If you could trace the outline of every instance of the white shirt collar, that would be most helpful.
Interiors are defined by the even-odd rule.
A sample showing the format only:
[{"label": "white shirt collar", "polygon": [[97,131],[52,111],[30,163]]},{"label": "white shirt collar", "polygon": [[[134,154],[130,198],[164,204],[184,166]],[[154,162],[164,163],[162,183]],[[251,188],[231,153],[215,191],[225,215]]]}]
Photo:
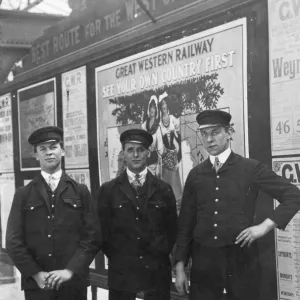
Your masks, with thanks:
[{"label": "white shirt collar", "polygon": [[[148,170],[146,167],[142,172],[138,173],[140,176],[139,180],[143,185],[144,181],[145,183],[146,177]],[[132,172],[127,168],[126,169],[127,175],[130,183],[135,180],[135,178],[136,174]]]},{"label": "white shirt collar", "polygon": [[224,164],[230,155],[231,153],[231,149],[230,147],[228,148],[223,152],[217,156],[212,156],[212,155],[209,156],[210,162],[211,160],[212,165],[214,165],[215,159],[217,157],[218,157],[219,160],[221,164]]},{"label": "white shirt collar", "polygon": [[48,172],[42,171],[41,170],[41,174],[47,183],[49,181],[49,177],[52,175],[52,178],[53,176],[55,180],[59,180],[61,178],[62,174],[62,170],[60,168],[60,170],[52,174],[46,173]]}]

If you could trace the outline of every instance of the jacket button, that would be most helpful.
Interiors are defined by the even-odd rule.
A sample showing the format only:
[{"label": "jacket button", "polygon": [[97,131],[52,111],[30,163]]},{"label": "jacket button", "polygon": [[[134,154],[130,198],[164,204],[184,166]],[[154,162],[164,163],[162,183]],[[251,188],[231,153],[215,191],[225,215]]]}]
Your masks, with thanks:
[{"label": "jacket button", "polygon": [[143,256],[140,256],[140,259],[143,259]]},{"label": "jacket button", "polygon": [[137,237],[138,240],[140,240],[140,237]]},{"label": "jacket button", "polygon": [[54,204],[53,203],[52,208],[54,208]]},{"label": "jacket button", "polygon": [[29,208],[32,210],[35,208],[33,207]]},{"label": "jacket button", "polygon": [[219,200],[220,199],[215,199],[215,202],[218,202]]},{"label": "jacket button", "polygon": [[75,205],[74,203],[74,207],[77,207],[76,203]]},{"label": "jacket button", "polygon": [[136,219],[137,220],[139,220],[138,216]]},{"label": "jacket button", "polygon": [[216,215],[219,213],[216,211],[213,213]]},{"label": "jacket button", "polygon": [[218,176],[217,174],[217,178],[220,178],[219,174]]},{"label": "jacket button", "polygon": [[48,216],[48,220],[49,219],[52,217]]},{"label": "jacket button", "polygon": [[51,257],[53,255],[51,253],[47,256]]},{"label": "jacket button", "polygon": [[215,227],[219,226],[215,223],[214,226]]},{"label": "jacket button", "polygon": [[139,207],[137,207],[137,210],[139,210]]},{"label": "jacket button", "polygon": [[51,235],[49,233],[48,238],[51,238]]},{"label": "jacket button", "polygon": [[216,240],[219,238],[216,236],[213,238]]},{"label": "jacket button", "polygon": [[216,187],[216,190],[219,190],[219,187]]}]

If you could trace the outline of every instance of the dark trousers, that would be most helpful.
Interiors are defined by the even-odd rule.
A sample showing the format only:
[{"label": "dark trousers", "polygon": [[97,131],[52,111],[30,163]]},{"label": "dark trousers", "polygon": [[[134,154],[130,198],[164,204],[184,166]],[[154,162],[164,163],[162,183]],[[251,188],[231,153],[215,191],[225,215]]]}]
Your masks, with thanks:
[{"label": "dark trousers", "polygon": [[87,300],[87,288],[85,287],[78,288],[74,287],[61,287],[58,291],[54,290],[45,290],[41,289],[31,290],[26,290],[24,291],[25,295],[25,300]]},{"label": "dark trousers", "polygon": [[[136,293],[132,293],[128,292],[118,291],[111,289],[109,289],[109,300],[135,300],[137,295]],[[144,295],[144,300],[170,300],[170,292],[164,291],[166,292],[157,291],[153,291],[151,292],[145,292]]]},{"label": "dark trousers", "polygon": [[192,256],[191,282],[190,295],[190,300],[221,300],[225,288],[228,300],[254,300],[258,299],[261,274],[257,244],[252,244],[252,246],[242,248],[238,245],[232,245],[220,248],[207,247],[194,243],[193,247]]}]

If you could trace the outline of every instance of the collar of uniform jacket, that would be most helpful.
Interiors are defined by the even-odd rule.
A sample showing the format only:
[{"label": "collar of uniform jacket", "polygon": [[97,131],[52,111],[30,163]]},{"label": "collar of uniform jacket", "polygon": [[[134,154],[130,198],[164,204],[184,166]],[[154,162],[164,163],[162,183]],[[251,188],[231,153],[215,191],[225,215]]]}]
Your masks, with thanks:
[{"label": "collar of uniform jacket", "polygon": [[[141,183],[143,185],[146,179],[147,174],[148,170],[146,167],[142,172],[139,173],[140,177],[139,176],[139,180]],[[126,171],[130,184],[134,181],[136,180],[136,174],[132,172],[127,168]]]},{"label": "collar of uniform jacket", "polygon": [[60,168],[60,170],[52,174],[47,173],[43,171],[41,171],[41,174],[47,183],[49,182],[49,179],[51,175],[54,179],[55,185],[55,187],[57,187],[59,182],[62,175],[62,171]]},{"label": "collar of uniform jacket", "polygon": [[212,164],[213,166],[214,164],[216,157],[218,157],[220,163],[223,164],[224,164],[230,155],[231,153],[231,149],[230,147],[228,148],[223,152],[217,156],[214,156],[210,155],[209,158]]}]

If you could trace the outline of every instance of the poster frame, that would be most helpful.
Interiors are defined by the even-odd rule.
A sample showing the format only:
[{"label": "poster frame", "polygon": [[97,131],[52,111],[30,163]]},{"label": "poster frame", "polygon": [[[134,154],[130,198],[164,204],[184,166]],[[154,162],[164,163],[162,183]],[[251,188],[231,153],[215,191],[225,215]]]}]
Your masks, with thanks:
[{"label": "poster frame", "polygon": [[9,116],[11,120],[10,119],[11,133],[12,134],[11,141],[12,151],[10,159],[11,159],[10,166],[10,168],[2,168],[0,163],[0,172],[3,173],[13,173],[14,171],[14,137],[13,139],[14,133],[13,125],[12,114],[12,93],[8,92],[0,95],[0,98],[8,96],[10,100],[10,104],[11,112],[10,116]]},{"label": "poster frame", "polygon": [[[69,70],[60,74],[61,78],[61,91],[62,113],[62,118],[64,134],[64,147],[66,147],[65,137],[64,116],[65,102],[63,101],[67,99],[64,98],[64,88],[63,77],[68,75],[74,73],[79,70],[83,72],[85,76],[85,83],[83,88],[84,90],[85,96],[84,94],[85,100],[84,98],[85,106],[85,111],[84,111],[86,118],[86,125],[85,123],[86,131],[86,137],[87,147],[88,145],[88,113],[87,92],[87,69],[86,65],[82,65],[82,66]],[[68,165],[68,159],[66,155],[65,154],[64,165],[66,170],[77,169],[84,169],[89,168],[89,154],[88,151],[86,157],[86,162],[85,163],[80,165],[78,164],[74,164],[73,162],[74,158]]]},{"label": "poster frame", "polygon": [[18,138],[19,144],[20,158],[19,156],[20,162],[20,170],[23,171],[33,171],[40,170],[40,167],[31,167],[27,168],[22,166],[22,154],[21,139],[20,120],[20,93],[26,90],[32,89],[32,88],[43,85],[44,84],[52,81],[54,89],[53,88],[54,98],[54,122],[53,126],[57,124],[57,95],[56,78],[54,77],[40,82],[38,82],[23,88],[17,90],[17,101],[18,121],[18,126],[19,126],[18,130],[19,134]]},{"label": "poster frame", "polygon": [[249,158],[249,145],[248,122],[248,101],[247,78],[248,60],[247,29],[247,18],[248,17],[244,16],[237,19],[224,24],[219,25],[212,28],[190,35],[168,43],[126,57],[112,62],[107,64],[102,65],[95,68],[95,82],[96,104],[97,139],[98,159],[99,184],[103,184],[101,176],[100,142],[99,135],[100,137],[99,126],[99,99],[98,97],[99,93],[98,76],[99,72],[108,69],[112,68],[116,66],[124,64],[131,61],[152,55],[159,52],[179,45],[183,45],[192,41],[195,40],[195,35],[198,35],[197,39],[201,39],[207,36],[219,33],[223,31],[229,30],[233,28],[241,26],[242,28],[242,56],[243,90],[243,116],[242,116],[244,124],[243,133],[244,135],[245,157]]}]

